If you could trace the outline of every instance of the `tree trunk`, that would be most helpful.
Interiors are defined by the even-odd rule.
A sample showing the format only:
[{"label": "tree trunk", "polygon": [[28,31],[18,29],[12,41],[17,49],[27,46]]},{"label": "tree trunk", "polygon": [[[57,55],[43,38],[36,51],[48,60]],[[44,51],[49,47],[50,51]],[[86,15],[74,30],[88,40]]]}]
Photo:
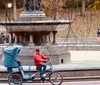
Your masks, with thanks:
[{"label": "tree trunk", "polygon": [[17,18],[17,14],[16,11],[17,13],[16,8],[16,0],[13,0],[13,17],[15,21]]},{"label": "tree trunk", "polygon": [[85,5],[85,0],[82,0],[82,8],[81,15],[84,16],[85,16],[85,7],[86,3]]}]

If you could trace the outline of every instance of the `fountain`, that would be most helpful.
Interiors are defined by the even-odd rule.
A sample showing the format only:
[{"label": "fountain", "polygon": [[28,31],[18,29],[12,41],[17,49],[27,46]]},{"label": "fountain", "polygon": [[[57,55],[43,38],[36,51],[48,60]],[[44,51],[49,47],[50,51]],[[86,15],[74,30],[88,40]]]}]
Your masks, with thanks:
[{"label": "fountain", "polygon": [[70,62],[70,54],[67,49],[66,47],[56,45],[56,37],[57,29],[55,28],[59,28],[59,26],[63,25],[67,25],[71,23],[71,21],[69,20],[56,20],[48,18],[44,12],[40,10],[41,2],[41,0],[24,0],[24,10],[20,15],[20,20],[12,21],[13,20],[4,22],[6,21],[2,21],[1,20],[1,25],[5,25],[6,23],[7,28],[8,31],[10,35],[9,34],[9,38],[10,42],[8,43],[14,42],[18,44],[20,44],[25,45],[19,55],[23,57],[20,57],[22,62],[25,64],[26,64],[31,60],[32,63],[32,57],[34,52],[36,48],[40,48],[40,49],[46,56],[50,57],[53,64],[63,64],[69,62]]}]

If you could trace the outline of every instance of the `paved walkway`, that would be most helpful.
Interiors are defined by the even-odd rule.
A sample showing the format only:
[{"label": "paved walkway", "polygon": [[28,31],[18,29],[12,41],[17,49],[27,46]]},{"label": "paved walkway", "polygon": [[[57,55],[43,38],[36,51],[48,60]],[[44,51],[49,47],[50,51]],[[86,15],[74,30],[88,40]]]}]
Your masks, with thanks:
[{"label": "paved walkway", "polygon": [[[80,82],[64,82],[60,85],[100,85],[100,81],[80,81],[82,82],[78,81]],[[53,85],[50,83],[23,83],[23,85]],[[8,83],[0,83],[0,85],[8,85]]]}]

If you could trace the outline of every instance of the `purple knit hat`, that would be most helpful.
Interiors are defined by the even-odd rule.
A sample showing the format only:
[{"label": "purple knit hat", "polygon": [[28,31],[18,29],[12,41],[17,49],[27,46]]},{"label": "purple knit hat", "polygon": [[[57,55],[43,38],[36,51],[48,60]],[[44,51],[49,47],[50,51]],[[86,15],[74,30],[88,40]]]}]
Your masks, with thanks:
[{"label": "purple knit hat", "polygon": [[39,47],[38,49],[37,47],[36,52],[40,52]]}]

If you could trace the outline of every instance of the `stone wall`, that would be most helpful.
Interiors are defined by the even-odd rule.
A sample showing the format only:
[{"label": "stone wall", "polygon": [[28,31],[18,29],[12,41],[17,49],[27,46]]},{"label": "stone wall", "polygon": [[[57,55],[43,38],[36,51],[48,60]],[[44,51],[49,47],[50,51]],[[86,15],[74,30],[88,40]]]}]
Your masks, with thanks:
[{"label": "stone wall", "polygon": [[24,65],[29,64],[27,63],[31,63],[33,66],[33,55],[35,52],[36,48],[39,48],[40,50],[43,54],[51,59],[52,64],[63,64],[67,63],[71,61],[70,58],[71,60],[70,55],[69,51],[65,48],[67,47],[59,46],[35,46],[31,47],[23,47],[19,54],[19,58]]}]

